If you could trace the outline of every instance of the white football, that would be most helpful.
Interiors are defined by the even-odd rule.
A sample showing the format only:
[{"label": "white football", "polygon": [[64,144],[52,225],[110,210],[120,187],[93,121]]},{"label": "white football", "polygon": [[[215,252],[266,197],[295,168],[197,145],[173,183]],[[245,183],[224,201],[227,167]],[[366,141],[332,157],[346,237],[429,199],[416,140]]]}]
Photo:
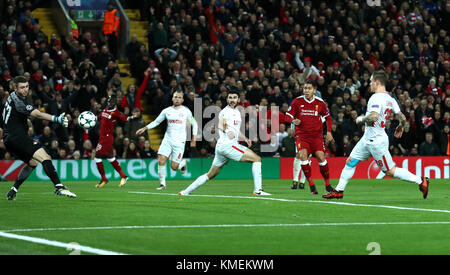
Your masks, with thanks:
[{"label": "white football", "polygon": [[85,111],[81,113],[78,118],[78,125],[85,129],[89,129],[94,128],[97,122],[97,118],[92,112],[88,111]]}]

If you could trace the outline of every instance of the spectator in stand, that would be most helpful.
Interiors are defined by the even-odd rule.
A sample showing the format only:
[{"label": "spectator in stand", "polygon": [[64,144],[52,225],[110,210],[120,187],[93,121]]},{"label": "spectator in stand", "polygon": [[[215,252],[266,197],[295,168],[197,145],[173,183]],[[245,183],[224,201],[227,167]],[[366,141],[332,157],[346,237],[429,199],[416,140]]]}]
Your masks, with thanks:
[{"label": "spectator in stand", "polygon": [[[358,115],[365,113],[369,92],[370,74],[379,67],[384,67],[392,81],[388,86],[411,122],[411,133],[418,133],[413,144],[420,144],[425,138],[423,133],[431,129],[436,133],[450,119],[450,73],[448,27],[447,19],[450,8],[447,2],[418,1],[405,4],[386,1],[375,9],[369,8],[366,1],[334,2],[273,1],[265,2],[236,0],[231,2],[186,0],[176,1],[169,8],[164,1],[143,1],[143,16],[149,20],[149,50],[142,42],[132,37],[124,55],[129,58],[131,74],[137,78],[136,87],[143,85],[146,69],[151,65],[152,73],[144,90],[148,104],[141,109],[156,113],[168,106],[170,95],[175,89],[188,93],[190,86],[194,86],[194,94],[207,102],[222,101],[221,93],[229,87],[237,87],[243,94],[242,105],[258,105],[263,97],[280,108],[302,94],[302,83],[308,79],[316,79],[322,96],[331,108],[332,118],[337,119],[338,110],[344,110],[346,119],[355,109]],[[107,84],[116,72],[122,77],[113,55],[114,49],[90,34],[79,29],[79,41],[69,34],[58,41],[55,35],[46,36],[29,15],[27,9],[33,10],[35,1],[25,1],[23,8],[18,10],[14,1],[7,1],[0,9],[0,83],[6,96],[11,78],[22,74],[30,79],[32,102],[41,108],[48,107],[37,91],[46,92],[51,99],[55,90],[61,93],[64,101],[73,90],[61,90],[61,71],[63,87],[67,80],[80,86],[79,93],[68,106],[72,114],[100,105],[106,96]],[[224,46],[218,38],[232,41],[241,40],[228,51],[234,53],[234,62],[225,57]],[[76,144],[83,144],[82,131],[77,125],[68,127],[68,134],[76,137]],[[34,132],[40,136],[45,125],[34,123]],[[134,109],[132,99],[120,108]],[[96,145],[95,133],[91,132],[88,138]],[[436,110],[441,114],[440,123],[435,122]],[[427,127],[429,120],[421,120],[424,116],[434,122]],[[131,4],[127,1],[121,1],[125,8]],[[421,100],[427,100],[424,110],[421,104]],[[336,152],[345,152],[338,144]],[[154,59],[155,65],[148,63]]]},{"label": "spectator in stand", "polygon": [[424,156],[437,156],[441,154],[440,150],[438,146],[433,140],[433,136],[432,132],[427,132],[425,135],[425,141],[420,144],[419,149],[419,155]]},{"label": "spectator in stand", "polygon": [[138,108],[134,108],[132,112],[132,114],[133,118],[129,120],[129,122],[125,124],[125,129],[124,127],[125,135],[125,136],[131,140],[138,140],[138,137],[142,137],[141,136],[145,138],[145,140],[148,140],[148,135],[147,131],[142,134],[138,136],[136,136],[136,131],[141,128],[142,128],[148,124],[142,119],[142,115],[140,110]]}]

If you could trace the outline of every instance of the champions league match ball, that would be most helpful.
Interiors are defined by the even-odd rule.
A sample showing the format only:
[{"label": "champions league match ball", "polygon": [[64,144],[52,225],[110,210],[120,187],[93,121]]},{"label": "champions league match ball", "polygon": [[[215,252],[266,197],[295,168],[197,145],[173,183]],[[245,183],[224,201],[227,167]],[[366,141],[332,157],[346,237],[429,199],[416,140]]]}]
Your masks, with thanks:
[{"label": "champions league match ball", "polygon": [[83,111],[78,117],[78,125],[85,129],[89,129],[94,128],[97,122],[97,118],[92,112],[88,111]]}]

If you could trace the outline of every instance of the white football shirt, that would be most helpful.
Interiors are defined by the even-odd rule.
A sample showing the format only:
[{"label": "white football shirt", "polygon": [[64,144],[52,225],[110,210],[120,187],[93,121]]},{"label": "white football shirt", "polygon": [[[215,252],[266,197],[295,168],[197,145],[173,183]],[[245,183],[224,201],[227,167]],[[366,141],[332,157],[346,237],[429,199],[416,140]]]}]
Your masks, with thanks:
[{"label": "white football shirt", "polygon": [[[167,121],[167,127],[164,138],[168,140],[173,143],[185,142],[187,137],[186,130],[186,126],[188,121],[192,123],[194,119],[190,110],[186,106],[181,106],[176,109],[172,106],[171,106],[164,109],[160,114],[147,128],[151,129],[155,127],[161,123],[165,118]],[[196,135],[196,131],[193,133]]]},{"label": "white football shirt", "polygon": [[387,121],[393,114],[397,114],[401,112],[400,108],[396,100],[390,96],[386,91],[382,93],[376,93],[370,97],[368,104],[366,115],[370,114],[372,112],[376,112],[380,115],[379,119],[370,126],[366,124],[365,132],[363,138],[365,138],[366,142],[373,142],[376,138],[381,137],[387,137],[385,130],[386,119]]},{"label": "white football shirt", "polygon": [[241,115],[241,114],[237,108],[233,108],[229,106],[226,106],[219,114],[219,122],[222,117],[226,120],[226,127],[225,132],[232,131],[234,134],[234,139],[230,139],[223,131],[219,131],[219,138],[218,143],[222,143],[237,142],[239,137],[240,129],[242,120]]}]

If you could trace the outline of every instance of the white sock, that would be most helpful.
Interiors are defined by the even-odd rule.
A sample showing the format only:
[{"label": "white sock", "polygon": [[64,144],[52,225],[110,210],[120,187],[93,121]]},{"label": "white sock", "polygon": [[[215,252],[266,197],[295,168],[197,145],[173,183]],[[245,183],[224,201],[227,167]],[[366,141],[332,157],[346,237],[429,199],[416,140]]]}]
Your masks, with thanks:
[{"label": "white sock", "polygon": [[179,163],[178,170],[179,170],[183,169],[187,164],[187,163],[186,159],[184,159]]},{"label": "white sock", "polygon": [[400,179],[403,180],[416,183],[416,184],[420,184],[422,183],[422,179],[408,171],[407,169],[401,168],[396,167],[395,169],[394,176],[395,177]]},{"label": "white sock", "polygon": [[304,172],[300,169],[301,174],[300,179],[299,183],[300,182],[301,183],[305,183],[306,181],[306,177]]},{"label": "white sock", "polygon": [[300,173],[302,174],[302,178],[304,178],[304,173],[302,173],[301,166],[301,160],[296,158],[294,158],[293,167],[293,181],[299,182],[299,177]]},{"label": "white sock", "polygon": [[166,176],[166,167],[165,165],[161,166],[158,165],[158,175],[160,180],[160,184],[165,186],[166,184],[165,180]]},{"label": "white sock", "polygon": [[262,189],[262,181],[261,166],[261,162],[254,162],[252,165],[252,171],[254,182],[254,191],[256,192]]},{"label": "white sock", "polygon": [[209,180],[208,176],[205,174],[197,178],[192,184],[187,187],[184,191],[185,194],[189,194],[194,191],[199,187],[205,183]]},{"label": "white sock", "polygon": [[344,191],[346,186],[348,182],[353,176],[356,169],[356,165],[355,167],[350,167],[347,165],[345,165],[345,166],[341,173],[338,185],[337,186],[335,189],[338,191]]}]

